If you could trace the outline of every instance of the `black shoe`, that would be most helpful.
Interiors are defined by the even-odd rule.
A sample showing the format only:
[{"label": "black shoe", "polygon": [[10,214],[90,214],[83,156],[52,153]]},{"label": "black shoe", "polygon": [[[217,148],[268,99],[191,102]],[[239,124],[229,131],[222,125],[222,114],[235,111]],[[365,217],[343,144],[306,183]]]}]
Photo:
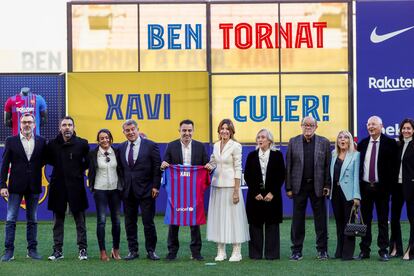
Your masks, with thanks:
[{"label": "black shoe", "polygon": [[200,255],[194,255],[190,258],[193,260],[199,261],[203,261],[204,259],[204,257]]},{"label": "black shoe", "polygon": [[79,260],[88,260],[87,252],[86,249],[80,249],[79,252],[79,257],[78,255]]},{"label": "black shoe", "polygon": [[33,249],[29,249],[31,250],[28,250],[27,254],[27,258],[30,258],[34,260],[41,260],[42,258],[42,256],[36,251],[38,250]]},{"label": "black shoe", "polygon": [[177,258],[176,254],[170,253],[168,253],[166,257],[166,260],[171,261],[177,260],[175,259]]},{"label": "black shoe", "polygon": [[133,252],[130,251],[127,256],[123,258],[124,260],[129,261],[139,258],[139,254],[138,253],[133,251]]},{"label": "black shoe", "polygon": [[154,261],[159,260],[160,260],[160,258],[155,252],[151,251],[149,251],[147,255],[147,258]]},{"label": "black shoe", "polygon": [[326,251],[320,251],[322,252],[318,252],[317,255],[317,259],[322,261],[330,259],[329,258],[329,257]]},{"label": "black shoe", "polygon": [[300,252],[296,253],[292,253],[291,257],[290,255],[290,260],[294,261],[298,261],[303,259],[302,253],[298,253]]},{"label": "black shoe", "polygon": [[48,260],[55,261],[59,260],[64,258],[63,252],[58,250],[54,250],[52,254],[48,257]]},{"label": "black shoe", "polygon": [[359,255],[354,257],[354,260],[358,260],[369,259],[370,257],[370,255],[366,253],[362,253],[362,251]]},{"label": "black shoe", "polygon": [[6,250],[4,255],[2,256],[1,261],[4,262],[8,262],[14,260],[14,251],[12,250]]},{"label": "black shoe", "polygon": [[380,255],[380,261],[385,261],[383,262],[388,261],[390,260],[390,259],[389,255],[387,253],[383,253],[385,254]]}]

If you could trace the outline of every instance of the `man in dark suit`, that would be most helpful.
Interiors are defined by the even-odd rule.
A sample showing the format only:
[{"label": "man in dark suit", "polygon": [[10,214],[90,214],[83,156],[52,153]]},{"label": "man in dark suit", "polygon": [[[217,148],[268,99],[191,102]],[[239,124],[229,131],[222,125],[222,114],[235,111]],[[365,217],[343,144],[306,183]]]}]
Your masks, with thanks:
[{"label": "man in dark suit", "polygon": [[155,200],[159,193],[161,176],[160,167],[161,163],[159,149],[157,144],[150,140],[141,138],[138,131],[138,125],[136,121],[129,119],[123,125],[123,132],[128,140],[121,144],[118,152],[123,172],[124,182],[123,199],[124,197],[125,223],[129,252],[124,259],[128,261],[139,257],[138,250],[137,227],[138,207],[141,209],[142,221],[144,227],[145,245],[147,252],[147,258],[153,260],[160,260],[155,251],[157,236],[154,222],[155,210]]},{"label": "man in dark suit", "polygon": [[[8,197],[7,217],[5,229],[5,253],[0,261],[10,261],[14,259],[14,246],[16,223],[21,202],[24,195],[26,204],[27,232],[28,251],[26,256],[36,260],[42,259],[37,250],[37,211],[39,196],[42,191],[42,168],[44,164],[46,142],[44,138],[37,136],[33,133],[35,126],[35,119],[33,115],[29,113],[24,113],[20,119],[20,131],[19,135],[7,138],[5,144],[1,169],[1,188],[0,193],[2,197]],[[9,168],[11,164],[11,169],[9,175]]]},{"label": "man in dark suit", "polygon": [[314,134],[317,127],[317,121],[312,117],[304,117],[301,124],[303,134],[290,139],[286,159],[287,163],[286,170],[286,190],[288,198],[293,198],[293,213],[291,231],[292,251],[291,260],[302,260],[302,251],[305,234],[305,215],[308,198],[310,198],[314,216],[314,221],[317,239],[316,241],[317,257],[320,261],[328,259],[327,248],[327,224],[326,215],[325,196],[329,195],[329,190],[331,182],[330,177],[330,170],[331,154],[329,141],[325,138]]},{"label": "man in dark suit", "polygon": [[[192,140],[192,136],[194,131],[194,123],[190,120],[183,120],[180,124],[179,132],[180,134],[180,139],[170,142],[167,147],[161,167],[161,169],[167,168],[170,164],[193,165],[200,165],[204,166],[209,161],[206,152],[204,145],[196,140]],[[178,236],[179,230],[179,225],[169,225],[168,240],[168,251],[167,260],[176,260],[179,244]],[[196,225],[194,226],[190,226],[191,232],[191,238],[190,249],[192,254],[192,258],[200,261],[204,259],[200,253],[202,245],[200,230],[200,226]]]},{"label": "man in dark suit", "polygon": [[361,201],[361,210],[364,221],[367,225],[367,232],[366,236],[362,238],[360,245],[361,252],[356,259],[366,259],[370,257],[370,247],[372,240],[371,226],[374,204],[376,208],[378,221],[378,242],[380,261],[388,261],[389,257],[387,248],[389,244],[388,228],[389,198],[392,185],[396,185],[398,178],[398,147],[396,141],[380,133],[383,127],[381,117],[373,116],[368,119],[367,128],[369,136],[361,141],[358,145],[358,149],[360,152],[360,179]]}]

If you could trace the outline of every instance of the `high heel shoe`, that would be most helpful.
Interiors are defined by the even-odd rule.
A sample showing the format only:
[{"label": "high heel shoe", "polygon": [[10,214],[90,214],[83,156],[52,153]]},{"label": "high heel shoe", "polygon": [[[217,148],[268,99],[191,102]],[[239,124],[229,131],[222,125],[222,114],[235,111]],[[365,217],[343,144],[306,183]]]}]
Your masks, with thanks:
[{"label": "high heel shoe", "polygon": [[100,260],[105,261],[109,261],[109,257],[108,257],[106,252],[105,250],[101,250],[100,253]]},{"label": "high heel shoe", "polygon": [[406,250],[402,259],[405,261],[410,261],[414,259],[414,256],[410,253],[411,249],[410,251],[410,246],[408,246],[407,250]]},{"label": "high heel shoe", "polygon": [[119,249],[116,249],[112,248],[111,253],[111,255],[112,259],[117,260],[121,260],[121,257],[119,253]]}]

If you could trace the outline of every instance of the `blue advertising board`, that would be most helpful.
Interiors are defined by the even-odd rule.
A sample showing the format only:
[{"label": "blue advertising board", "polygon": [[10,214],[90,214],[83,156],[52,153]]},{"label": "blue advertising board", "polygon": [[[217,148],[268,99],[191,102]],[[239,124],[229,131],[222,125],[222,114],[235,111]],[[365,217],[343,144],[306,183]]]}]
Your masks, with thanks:
[{"label": "blue advertising board", "polygon": [[399,123],[406,117],[414,118],[414,53],[413,49],[414,41],[414,1],[357,1],[356,6],[357,74],[357,100],[358,136],[360,140],[367,135],[366,126],[367,119],[374,114],[382,118],[384,127],[383,132],[391,137],[397,137],[399,133]]}]

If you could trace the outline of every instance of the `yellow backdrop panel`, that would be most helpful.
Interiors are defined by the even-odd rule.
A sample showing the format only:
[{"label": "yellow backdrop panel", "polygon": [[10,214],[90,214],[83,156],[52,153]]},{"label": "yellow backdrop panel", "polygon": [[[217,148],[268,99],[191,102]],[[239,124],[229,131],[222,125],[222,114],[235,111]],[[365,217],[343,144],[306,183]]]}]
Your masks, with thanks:
[{"label": "yellow backdrop panel", "polygon": [[122,125],[125,120],[131,118],[137,120],[140,129],[148,138],[158,142],[164,143],[179,138],[178,130],[180,121],[187,118],[193,120],[195,124],[195,130],[194,138],[204,142],[208,142],[209,113],[208,76],[206,72],[171,72],[167,73],[68,73],[68,113],[75,118],[75,125],[78,135],[86,138],[91,142],[96,142],[96,132],[102,128],[110,129],[114,137],[114,142],[118,143],[125,140],[122,130]]},{"label": "yellow backdrop panel", "polygon": [[348,95],[348,79],[346,74],[316,74],[308,75],[300,74],[296,75],[282,75],[282,114],[284,117],[282,124],[282,142],[288,142],[290,138],[301,133],[300,120],[305,116],[310,115],[318,119],[318,127],[316,133],[326,137],[331,141],[335,141],[337,135],[340,130],[348,129],[349,125],[348,116],[349,112]]}]

